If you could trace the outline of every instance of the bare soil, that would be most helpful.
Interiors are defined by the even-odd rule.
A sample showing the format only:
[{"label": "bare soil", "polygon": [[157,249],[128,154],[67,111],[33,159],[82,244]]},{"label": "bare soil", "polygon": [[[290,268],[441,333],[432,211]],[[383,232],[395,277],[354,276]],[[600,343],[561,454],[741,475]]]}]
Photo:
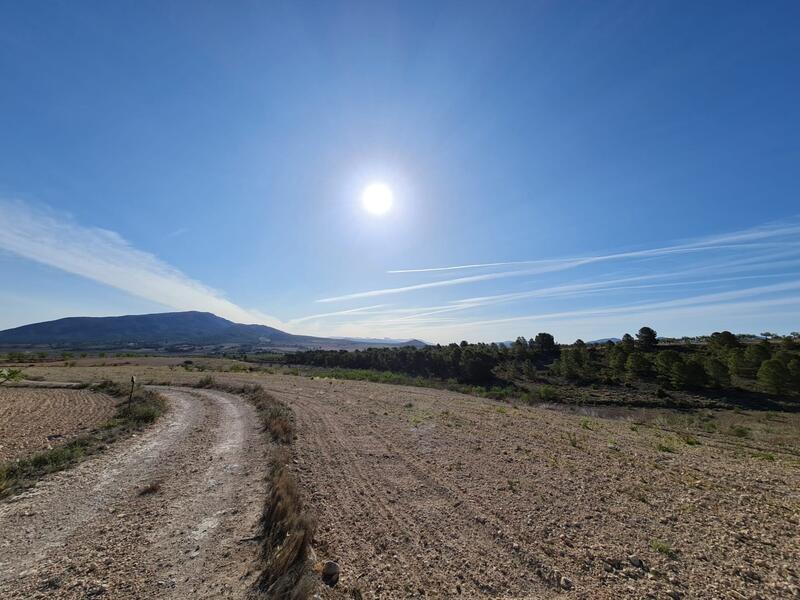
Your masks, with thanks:
[{"label": "bare soil", "polygon": [[[346,598],[355,587],[367,598],[543,598],[559,596],[582,598],[797,598],[800,572],[800,460],[783,444],[766,453],[761,441],[722,434],[686,437],[667,429],[633,425],[627,421],[588,418],[540,408],[510,406],[448,392],[373,384],[283,377],[267,379],[265,387],[293,406],[299,422],[296,471],[320,523],[315,546],[320,559],[336,559],[344,569],[340,584],[325,596]],[[776,427],[797,427],[797,420]]]},{"label": "bare soil", "polygon": [[0,463],[27,457],[36,452],[48,449],[90,432],[109,420],[115,413],[116,401],[105,395],[85,390],[5,387],[0,389]]},{"label": "bare soil", "polygon": [[253,407],[236,396],[220,392],[162,389],[170,404],[170,411],[148,432],[114,445],[107,453],[88,459],[73,469],[50,476],[29,491],[0,506],[0,598],[82,598],[100,596],[116,598],[242,598],[255,575],[251,567],[257,550],[254,540],[264,494],[263,481],[267,463],[264,442]]},{"label": "bare soil", "polygon": [[[336,560],[343,570],[337,587],[319,589],[322,598],[553,598],[800,598],[800,415],[759,411],[676,411],[515,406],[440,390],[278,375],[215,372],[212,376],[227,383],[259,383],[293,408],[297,423],[292,468],[318,525],[314,546],[317,560]],[[0,597],[47,595],[52,577],[61,578],[55,597],[83,597],[97,582],[108,587],[110,597],[193,597],[192,586],[198,586],[197,597],[241,597],[253,575],[240,579],[255,548],[238,540],[251,536],[264,493],[257,484],[267,460],[254,417],[241,418],[252,427],[244,447],[219,463],[246,465],[247,473],[209,494],[203,486],[217,460],[208,461],[209,448],[230,437],[229,424],[238,419],[223,416],[216,391],[198,400],[173,391],[174,413],[123,451],[119,463],[94,458],[73,471],[52,477],[19,503],[0,505]],[[131,364],[112,367],[48,367],[32,374],[63,381],[115,378],[189,383],[204,375],[181,367]],[[219,514],[215,543],[195,542],[191,534],[210,514]],[[139,496],[137,491],[156,479],[163,487],[153,495]],[[233,507],[246,517],[236,520],[218,512]],[[151,450],[135,451],[137,445],[160,439]],[[234,397],[227,400],[244,411],[249,410]],[[200,553],[191,559],[193,542]]]}]

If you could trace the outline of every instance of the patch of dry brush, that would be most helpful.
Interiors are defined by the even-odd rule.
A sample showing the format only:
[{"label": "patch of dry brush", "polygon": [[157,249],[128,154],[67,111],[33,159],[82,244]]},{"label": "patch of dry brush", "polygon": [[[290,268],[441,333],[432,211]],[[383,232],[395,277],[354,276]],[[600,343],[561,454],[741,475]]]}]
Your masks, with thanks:
[{"label": "patch of dry brush", "polygon": [[316,585],[316,578],[311,571],[310,551],[316,525],[305,511],[301,495],[294,477],[286,466],[291,454],[284,448],[277,452],[270,471],[269,479],[271,489],[264,507],[260,525],[263,538],[262,557],[265,567],[255,585],[256,592],[269,598],[292,600],[304,600],[312,594]]}]

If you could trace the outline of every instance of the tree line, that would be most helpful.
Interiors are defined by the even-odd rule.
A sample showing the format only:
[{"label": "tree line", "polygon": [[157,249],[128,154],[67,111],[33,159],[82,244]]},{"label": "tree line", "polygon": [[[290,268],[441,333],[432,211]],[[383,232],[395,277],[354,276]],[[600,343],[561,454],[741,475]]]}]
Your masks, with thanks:
[{"label": "tree line", "polygon": [[558,345],[551,334],[542,331],[532,338],[519,337],[511,344],[462,343],[421,347],[379,348],[351,351],[310,350],[287,356],[287,360],[295,364],[332,368],[364,369],[404,373],[412,376],[450,380],[473,385],[489,386],[523,380],[535,380],[542,377],[554,377],[578,384],[602,383],[617,384],[635,381],[653,381],[664,387],[676,389],[729,388],[735,386],[734,379],[751,380],[763,390],[772,393],[800,392],[800,335],[764,338],[736,335],[728,331],[716,332],[701,341],[665,344],[651,327],[642,327],[635,336],[625,333],[619,341],[600,344],[587,344],[581,340],[569,345]]}]

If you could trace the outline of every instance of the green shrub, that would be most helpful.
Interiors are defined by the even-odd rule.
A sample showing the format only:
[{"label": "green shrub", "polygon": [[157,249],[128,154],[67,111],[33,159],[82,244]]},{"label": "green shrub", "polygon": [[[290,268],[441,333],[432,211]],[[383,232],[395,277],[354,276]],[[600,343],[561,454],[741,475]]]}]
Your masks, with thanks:
[{"label": "green shrub", "polygon": [[544,385],[537,388],[536,392],[540,400],[544,402],[554,402],[558,401],[560,396],[558,390],[554,386],[548,385]]},{"label": "green shrub", "polygon": [[650,547],[655,551],[660,553],[670,558],[675,558],[677,554],[667,543],[659,540],[652,540],[650,543]]},{"label": "green shrub", "polygon": [[757,375],[757,380],[760,387],[769,393],[780,394],[786,390],[790,383],[790,372],[782,362],[776,358],[764,361],[758,370]]}]

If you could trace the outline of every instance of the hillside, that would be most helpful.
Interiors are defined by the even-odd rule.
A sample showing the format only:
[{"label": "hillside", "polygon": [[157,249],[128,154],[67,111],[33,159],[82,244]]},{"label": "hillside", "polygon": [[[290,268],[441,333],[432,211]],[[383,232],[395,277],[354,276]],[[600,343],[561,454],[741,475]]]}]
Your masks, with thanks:
[{"label": "hillside", "polygon": [[236,323],[207,312],[188,311],[184,312],[163,313],[109,317],[72,317],[22,326],[0,332],[0,346],[9,347],[49,346],[70,347],[113,347],[146,346],[165,347],[179,345],[203,346],[230,345],[286,349],[324,348],[329,349],[352,349],[378,345],[388,346],[395,345],[390,343],[377,344],[369,342],[296,335],[263,325]]}]

